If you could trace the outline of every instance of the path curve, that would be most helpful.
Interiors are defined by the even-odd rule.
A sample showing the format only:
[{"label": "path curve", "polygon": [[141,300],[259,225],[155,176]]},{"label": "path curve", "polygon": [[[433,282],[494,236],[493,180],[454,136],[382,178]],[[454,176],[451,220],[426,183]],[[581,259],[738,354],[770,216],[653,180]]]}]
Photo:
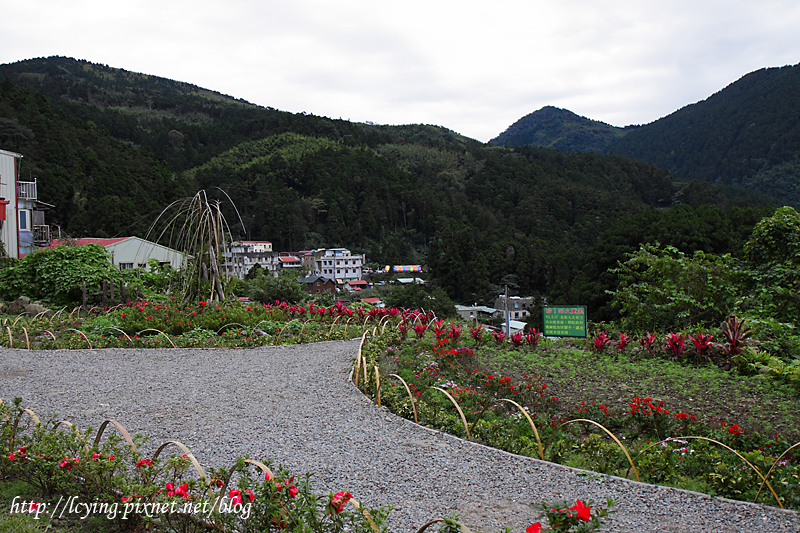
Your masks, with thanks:
[{"label": "path curve", "polygon": [[634,483],[608,477],[599,482],[579,475],[570,469],[502,452],[423,428],[376,407],[347,380],[358,341],[339,341],[314,344],[244,349],[204,349],[136,350],[132,349],[33,351],[0,348],[0,396],[5,402],[21,396],[25,405],[42,417],[57,415],[82,427],[97,426],[107,417],[119,421],[131,432],[152,436],[145,452],[172,438],[186,443],[204,467],[229,466],[235,457],[247,454],[254,459],[271,459],[297,473],[312,472],[318,492],[348,490],[368,506],[392,505],[390,532],[413,532],[428,520],[456,512],[470,529],[491,533],[509,525],[519,532],[538,519],[539,502],[580,498],[603,502],[610,497],[619,501],[619,512],[612,516],[612,532],[799,532],[800,515],[768,507],[718,499],[674,489]]}]

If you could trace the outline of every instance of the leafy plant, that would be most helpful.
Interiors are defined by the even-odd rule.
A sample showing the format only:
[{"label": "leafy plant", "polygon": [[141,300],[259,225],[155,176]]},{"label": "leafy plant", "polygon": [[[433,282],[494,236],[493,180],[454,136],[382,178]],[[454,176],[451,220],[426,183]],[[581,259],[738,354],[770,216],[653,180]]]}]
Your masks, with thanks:
[{"label": "leafy plant", "polygon": [[[615,511],[610,508],[615,504],[614,499],[608,499],[606,507],[597,507],[592,511],[594,504],[591,500],[584,502],[579,499],[571,507],[567,502],[543,503],[542,508],[550,530],[562,532],[586,533],[600,529],[604,524],[603,519]],[[539,533],[543,531],[540,523],[536,523],[526,528],[526,533]]]},{"label": "leafy plant", "polygon": [[672,354],[671,355],[671,360],[677,361],[682,355],[684,351],[685,340],[683,334],[676,334],[671,332],[665,337],[667,344],[661,348]]},{"label": "leafy plant", "polygon": [[593,340],[593,344],[594,348],[598,353],[602,353],[607,346],[612,343],[612,339],[609,337],[605,331],[601,331]]}]

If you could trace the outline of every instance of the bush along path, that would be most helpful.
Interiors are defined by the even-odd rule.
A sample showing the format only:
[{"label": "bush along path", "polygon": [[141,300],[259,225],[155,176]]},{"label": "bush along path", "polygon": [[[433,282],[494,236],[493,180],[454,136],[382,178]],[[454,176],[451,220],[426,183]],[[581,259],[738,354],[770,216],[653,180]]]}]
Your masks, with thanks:
[{"label": "bush along path", "polygon": [[[435,321],[414,326],[414,336],[395,335],[379,349],[365,351],[355,364],[354,375],[358,387],[377,402],[416,422],[497,448],[571,466],[648,482],[670,485],[746,501],[758,501],[781,507],[800,509],[800,476],[797,456],[800,445],[773,431],[762,433],[745,429],[734,419],[719,419],[672,408],[662,399],[633,394],[625,401],[567,401],[550,387],[541,375],[520,371],[521,359],[535,368],[537,359],[559,359],[558,351],[582,352],[565,346],[543,348],[535,331],[528,335],[516,334],[509,343],[495,332],[486,347],[479,328],[472,330],[469,341],[461,325]],[[790,437],[798,438],[799,430],[795,398],[784,399],[789,406],[781,424]],[[612,342],[604,331],[591,342],[599,353]],[[666,337],[665,351],[674,351],[677,335],[673,333]],[[622,352],[631,337],[622,333],[615,346]],[[725,324],[732,330],[738,325],[734,316]],[[652,373],[653,359],[645,363],[647,373]],[[752,425],[763,427],[777,416]],[[583,352],[582,358],[593,357],[592,352]]]}]

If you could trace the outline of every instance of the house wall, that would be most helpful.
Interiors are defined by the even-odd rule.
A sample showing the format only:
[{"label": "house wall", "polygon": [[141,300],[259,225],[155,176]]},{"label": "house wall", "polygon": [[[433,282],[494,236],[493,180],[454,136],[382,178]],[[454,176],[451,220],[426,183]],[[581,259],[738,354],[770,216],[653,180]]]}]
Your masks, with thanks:
[{"label": "house wall", "polygon": [[6,207],[6,219],[2,224],[2,229],[0,229],[0,238],[4,245],[6,253],[9,257],[17,258],[19,256],[18,249],[19,245],[18,240],[17,198],[16,185],[18,170],[18,163],[22,156],[21,154],[0,150],[0,196],[6,199],[9,203]]},{"label": "house wall", "polygon": [[183,267],[184,256],[180,253],[163,246],[136,237],[132,237],[122,241],[106,246],[106,248],[112,256],[112,263],[119,268],[122,263],[123,267],[129,263],[131,268],[135,268],[142,264],[146,264],[149,259],[155,259],[162,263],[168,262],[173,268],[178,269]]}]

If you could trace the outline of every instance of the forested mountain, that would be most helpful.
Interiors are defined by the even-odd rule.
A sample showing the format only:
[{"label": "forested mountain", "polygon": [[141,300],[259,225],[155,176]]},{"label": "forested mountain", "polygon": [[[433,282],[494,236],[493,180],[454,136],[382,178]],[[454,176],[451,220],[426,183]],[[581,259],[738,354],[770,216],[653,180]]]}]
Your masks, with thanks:
[{"label": "forested mountain", "polygon": [[[646,237],[647,224],[636,218],[683,203],[688,213],[703,203],[723,208],[752,205],[754,198],[734,198],[714,183],[678,181],[666,170],[624,157],[526,146],[508,148],[484,144],[440,127],[419,125],[389,126],[356,123],[264,108],[188,84],[57,56],[0,66],[0,148],[23,153],[22,174],[27,179],[39,179],[41,199],[56,206],[47,219],[75,236],[144,235],[149,225],[169,202],[202,189],[223,202],[234,237],[273,241],[276,251],[341,246],[366,253],[368,261],[380,264],[425,263],[433,281],[459,302],[485,302],[492,299],[501,281],[523,294],[551,294],[551,301],[583,297],[575,276],[587,274],[586,258],[622,223],[627,243]],[[747,208],[735,223],[743,227],[759,217]],[[715,227],[706,225],[698,231],[712,233]],[[610,251],[597,260],[609,262]],[[626,247],[617,246],[619,260]],[[703,225],[715,217],[702,216]]]},{"label": "forested mountain", "polygon": [[748,74],[705,100],[685,107],[652,123],[639,127],[617,128],[576,116],[569,111],[546,107],[521,119],[491,143],[509,146],[524,144],[555,147],[564,150],[592,151],[626,156],[665,168],[678,178],[704,181],[742,187],[765,194],[783,204],[800,206],[800,65],[763,69]]},{"label": "forested mountain", "polygon": [[632,127],[623,129],[601,122],[579,116],[571,111],[550,106],[546,106],[518,120],[505,131],[489,142],[493,144],[511,147],[525,145],[546,147],[568,152],[576,151],[606,153],[614,143],[627,133]]},{"label": "forested mountain", "polygon": [[662,119],[636,129],[613,145],[609,152],[642,160],[670,170],[675,176],[690,180],[700,179],[718,183],[743,186],[766,194],[783,203],[795,206],[800,205],[800,65],[758,70],[747,75],[705,100],[683,108]]}]

